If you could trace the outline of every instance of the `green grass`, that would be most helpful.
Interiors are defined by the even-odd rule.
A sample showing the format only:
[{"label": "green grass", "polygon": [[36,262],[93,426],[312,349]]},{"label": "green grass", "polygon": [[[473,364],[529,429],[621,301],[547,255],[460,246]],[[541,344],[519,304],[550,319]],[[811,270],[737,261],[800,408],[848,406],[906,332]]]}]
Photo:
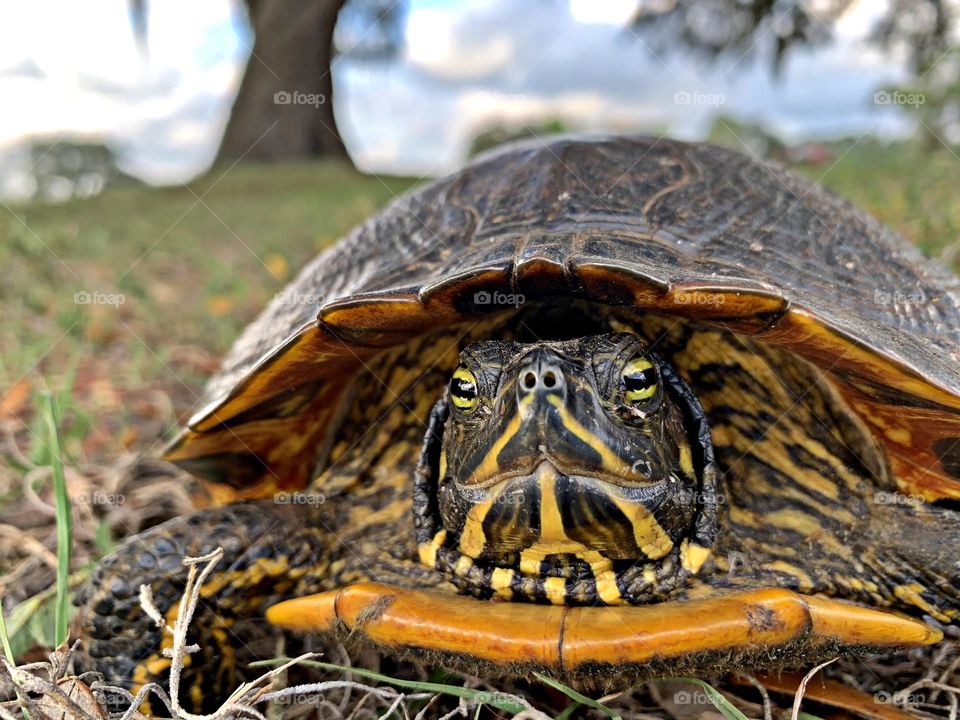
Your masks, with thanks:
[{"label": "green grass", "polygon": [[[854,138],[834,145],[835,160],[823,166],[797,168],[804,174],[832,190],[894,229],[931,256],[937,256],[960,239],[960,196],[957,182],[960,177],[960,152],[941,147],[932,151],[919,142],[884,143],[868,138],[858,141]],[[951,262],[954,270],[960,270],[960,254]]]},{"label": "green grass", "polygon": [[[484,704],[513,716],[525,712],[527,708],[519,702],[516,696],[506,693],[494,693],[453,684],[409,680],[396,678],[363,668],[350,667],[313,660],[300,660],[299,664],[320,669],[346,673],[403,689],[452,696],[475,703],[478,713]],[[622,720],[621,714],[599,701],[585,695],[563,683],[538,672],[533,672],[534,676],[542,683],[556,690],[570,699],[570,704],[555,716],[553,720],[565,720],[570,717],[579,709],[585,707],[595,710],[611,720]],[[662,682],[686,682],[702,688],[710,702],[728,720],[747,720],[746,716],[739,710],[721,693],[710,684],[700,679],[684,678],[664,678]],[[277,658],[272,660],[250,663],[254,667],[275,667],[290,662],[292,658]],[[811,720],[820,719],[810,715]]]},{"label": "green grass", "polygon": [[44,399],[43,412],[48,429],[47,444],[49,463],[53,471],[57,534],[57,557],[55,623],[55,642],[58,647],[67,640],[70,615],[69,579],[71,562],[72,540],[72,516],[62,459],[58,412],[55,399],[52,394],[45,394]]},{"label": "green grass", "polygon": [[[100,349],[120,339],[137,344],[126,328],[138,334],[151,350],[140,354],[137,368],[123,368],[123,373],[143,372],[148,376],[161,370],[171,343],[194,343],[218,352],[224,350],[244,325],[306,260],[410,185],[408,180],[362,176],[335,163],[249,166],[217,170],[187,187],[156,189],[125,186],[92,199],[53,206],[29,205],[0,208],[0,262],[5,278],[0,294],[6,310],[0,328],[0,381],[9,384],[25,372],[64,335],[54,354],[78,361],[72,350]],[[74,295],[82,292],[124,296],[123,304],[75,304]]]},{"label": "green grass", "polygon": [[[78,461],[115,457],[125,448],[146,449],[156,437],[123,439],[130,427],[141,429],[137,412],[150,393],[162,392],[170,397],[176,414],[184,413],[195,403],[204,381],[241,330],[318,250],[335,240],[413,183],[407,179],[366,177],[335,162],[245,166],[218,169],[187,187],[156,189],[130,186],[109,190],[96,198],[57,205],[0,206],[0,265],[5,271],[0,290],[0,396],[26,375],[37,388],[41,376],[56,390],[73,387],[72,403],[62,402],[65,456]],[[113,303],[78,304],[82,292]],[[36,393],[28,405],[37,406]]]}]

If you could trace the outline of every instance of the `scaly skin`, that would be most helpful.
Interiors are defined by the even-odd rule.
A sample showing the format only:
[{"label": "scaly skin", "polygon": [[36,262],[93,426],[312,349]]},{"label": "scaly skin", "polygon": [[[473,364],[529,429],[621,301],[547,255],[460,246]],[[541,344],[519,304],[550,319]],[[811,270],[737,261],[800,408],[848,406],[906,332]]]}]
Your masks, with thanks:
[{"label": "scaly skin", "polygon": [[[109,682],[132,688],[147,680],[165,680],[169,663],[163,661],[159,653],[162,634],[140,607],[139,585],[150,584],[157,608],[165,615],[181,597],[187,574],[182,557],[204,555],[222,546],[224,556],[207,586],[193,622],[191,642],[200,642],[201,652],[192,656],[184,686],[193,688],[203,677],[221,687],[233,687],[237,680],[237,665],[220,659],[224,652],[212,628],[221,628],[229,639],[232,624],[259,612],[271,599],[289,594],[307,568],[316,568],[322,562],[325,544],[322,532],[305,524],[306,516],[300,508],[260,501],[204,511],[170,521],[127,540],[98,566],[76,601],[83,606],[81,617],[85,642],[78,660],[81,670],[100,670]],[[148,663],[153,672],[144,675]]]}]

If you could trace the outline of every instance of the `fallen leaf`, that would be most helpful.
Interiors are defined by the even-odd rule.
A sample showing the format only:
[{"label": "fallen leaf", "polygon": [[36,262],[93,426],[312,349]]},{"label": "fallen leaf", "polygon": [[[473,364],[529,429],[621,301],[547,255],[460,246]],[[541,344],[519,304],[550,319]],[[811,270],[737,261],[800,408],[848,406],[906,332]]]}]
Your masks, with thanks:
[{"label": "fallen leaf", "polygon": [[28,377],[24,376],[6,390],[0,399],[0,421],[5,421],[17,419],[26,408],[30,396],[31,384]]},{"label": "fallen leaf", "polygon": [[277,253],[269,253],[264,259],[264,263],[270,273],[278,280],[285,280],[289,273],[289,266],[287,260],[281,255]]},{"label": "fallen leaf", "polygon": [[207,298],[207,308],[210,314],[218,317],[230,313],[234,308],[234,301],[230,297],[222,295],[217,295]]}]

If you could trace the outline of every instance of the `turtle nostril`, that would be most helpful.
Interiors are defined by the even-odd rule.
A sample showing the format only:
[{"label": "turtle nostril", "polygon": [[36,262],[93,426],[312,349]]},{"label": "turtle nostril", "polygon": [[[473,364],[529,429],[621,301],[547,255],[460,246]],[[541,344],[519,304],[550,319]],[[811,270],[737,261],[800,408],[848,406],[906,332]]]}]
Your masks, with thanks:
[{"label": "turtle nostril", "polygon": [[523,384],[525,388],[529,389],[533,389],[537,383],[537,379],[535,373],[529,370],[523,377]]},{"label": "turtle nostril", "polygon": [[547,388],[551,388],[557,385],[557,379],[556,375],[553,371],[549,371],[543,375],[543,385]]}]

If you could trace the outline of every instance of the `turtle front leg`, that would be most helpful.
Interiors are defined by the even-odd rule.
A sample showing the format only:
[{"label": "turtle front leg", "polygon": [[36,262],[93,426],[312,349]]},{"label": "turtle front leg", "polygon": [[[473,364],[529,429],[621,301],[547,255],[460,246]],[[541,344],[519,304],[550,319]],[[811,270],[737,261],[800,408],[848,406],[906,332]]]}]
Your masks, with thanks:
[{"label": "turtle front leg", "polygon": [[239,678],[234,649],[245,645],[232,631],[237,622],[260,616],[267,605],[293,595],[297,588],[306,585],[314,591],[335,587],[324,583],[328,532],[309,518],[305,507],[259,501],[200,511],[190,516],[174,519],[128,539],[98,565],[77,598],[83,641],[78,659],[80,671],[98,670],[109,683],[135,690],[147,682],[167,683],[170,663],[161,650],[172,643],[170,634],[159,629],[140,606],[139,586],[150,585],[157,608],[172,626],[187,576],[182,557],[204,555],[221,546],[225,554],[205,583],[187,642],[199,644],[200,650],[189,657],[181,682],[181,704],[198,710],[214,708],[236,687]]}]

